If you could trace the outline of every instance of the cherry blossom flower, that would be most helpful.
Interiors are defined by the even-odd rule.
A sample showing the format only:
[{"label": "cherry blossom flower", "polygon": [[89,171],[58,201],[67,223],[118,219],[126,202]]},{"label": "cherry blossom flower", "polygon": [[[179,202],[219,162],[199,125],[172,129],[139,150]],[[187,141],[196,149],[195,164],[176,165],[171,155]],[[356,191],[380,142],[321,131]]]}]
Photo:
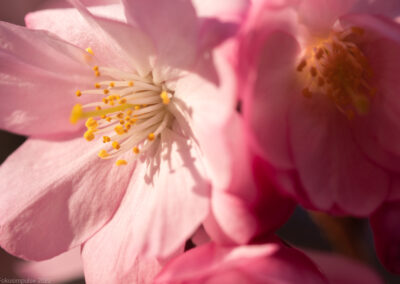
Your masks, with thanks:
[{"label": "cherry blossom flower", "polygon": [[[8,158],[0,170],[1,188],[0,211],[0,244],[9,252],[25,259],[42,260],[55,256],[88,240],[83,249],[85,270],[94,275],[102,268],[114,269],[111,277],[127,277],[136,255],[141,254],[166,258],[180,250],[184,242],[196,229],[208,214],[210,189],[226,187],[230,179],[230,160],[223,133],[235,108],[232,70],[214,47],[233,34],[244,14],[247,1],[220,1],[219,5],[212,5],[212,1],[150,0],[123,1],[122,5],[100,6],[88,10],[78,1],[72,1],[77,9],[59,9],[38,11],[27,16],[26,21],[29,29],[0,22],[0,83],[2,96],[0,116],[0,125],[3,129],[30,136],[27,142]],[[82,118],[87,129],[83,131]],[[86,253],[92,250],[98,253]]]},{"label": "cherry blossom flower", "polygon": [[400,160],[399,111],[400,103],[396,95],[399,89],[398,73],[400,53],[400,26],[392,19],[400,14],[400,3],[396,1],[330,1],[304,0],[300,1],[256,1],[243,36],[240,57],[241,90],[243,99],[243,110],[247,123],[253,149],[271,165],[270,175],[283,192],[293,197],[309,208],[334,213],[361,216],[369,215],[387,199],[399,192],[398,179]]}]

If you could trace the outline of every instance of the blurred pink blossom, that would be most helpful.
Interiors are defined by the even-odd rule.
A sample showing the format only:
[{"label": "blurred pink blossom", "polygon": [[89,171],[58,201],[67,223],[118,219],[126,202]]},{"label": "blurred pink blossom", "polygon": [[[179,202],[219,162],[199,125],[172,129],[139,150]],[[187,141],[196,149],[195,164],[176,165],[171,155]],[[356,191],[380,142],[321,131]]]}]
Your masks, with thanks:
[{"label": "blurred pink blossom", "polygon": [[400,54],[400,27],[392,18],[400,14],[400,1],[299,0],[295,1],[257,0],[245,28],[241,41],[239,71],[241,78],[240,91],[244,100],[243,111],[251,138],[251,146],[271,167],[269,175],[284,193],[294,198],[309,208],[339,214],[349,214],[357,216],[367,216],[373,212],[386,200],[400,191],[398,180],[400,168],[400,102],[397,97],[400,87],[398,78]]}]

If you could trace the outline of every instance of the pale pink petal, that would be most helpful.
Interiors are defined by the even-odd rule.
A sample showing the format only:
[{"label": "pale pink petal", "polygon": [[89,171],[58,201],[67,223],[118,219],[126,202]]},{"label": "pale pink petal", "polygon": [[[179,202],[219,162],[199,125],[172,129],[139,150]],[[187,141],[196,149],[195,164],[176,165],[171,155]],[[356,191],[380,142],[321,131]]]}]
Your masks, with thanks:
[{"label": "pale pink petal", "polygon": [[400,272],[400,248],[399,244],[400,240],[400,201],[395,202],[389,202],[384,204],[378,211],[374,213],[370,219],[370,221],[374,235],[375,246],[376,252],[380,260],[389,271],[399,274]]},{"label": "pale pink petal", "polygon": [[200,42],[201,50],[206,50],[211,48],[222,42],[222,41],[236,33],[240,27],[247,13],[248,8],[250,4],[248,0],[224,0],[220,1],[206,0],[193,0],[193,4],[200,19]]},{"label": "pale pink petal", "polygon": [[282,169],[290,169],[294,166],[290,156],[288,140],[288,121],[287,114],[291,99],[292,93],[297,90],[293,85],[294,63],[299,51],[299,46],[295,39],[286,32],[275,31],[261,37],[243,56],[251,56],[255,54],[260,54],[254,57],[253,63],[256,69],[249,71],[249,74],[255,74],[242,83],[253,87],[245,92],[243,107],[243,113],[249,128],[250,143],[257,153],[268,160],[275,166]]},{"label": "pale pink petal", "polygon": [[113,161],[100,159],[96,156],[102,146],[102,142],[97,142],[93,145],[82,138],[64,142],[54,142],[30,139],[26,142],[1,165],[0,172],[0,179],[2,180],[0,206],[1,224],[0,245],[14,255],[27,259],[36,260],[42,260],[52,257],[80,244],[91,236],[111,218],[118,206],[124,194],[134,167],[133,162],[124,167],[116,167]]},{"label": "pale pink petal", "polygon": [[[214,188],[222,189],[227,187],[229,183],[231,171],[231,162],[230,153],[227,144],[230,139],[226,137],[230,122],[234,120],[232,116],[235,112],[236,103],[235,98],[235,84],[233,71],[230,65],[220,53],[215,56],[215,66],[220,77],[218,83],[210,81],[195,73],[190,74],[179,80],[176,86],[174,98],[175,103],[172,110],[181,128],[185,131],[186,135],[192,136],[204,155],[203,160],[207,168],[208,174],[212,181]],[[210,71],[212,67],[211,65],[203,66],[205,71],[197,72],[201,73]]]},{"label": "pale pink petal", "polygon": [[207,215],[209,208],[209,184],[205,179],[200,157],[196,152],[194,145],[188,145],[186,139],[166,129],[162,137],[164,144],[162,151],[153,157],[153,162],[149,164],[139,164],[132,177],[128,191],[113,219],[98,233],[85,244],[83,252],[86,277],[95,283],[101,280],[110,283],[118,283],[118,281],[128,282],[129,277],[135,277],[131,272],[135,257],[139,256],[167,258],[181,249],[187,240],[196,230]]},{"label": "pale pink petal", "polygon": [[172,0],[167,1],[161,0],[131,0],[127,1],[122,1],[125,8],[126,17],[129,24],[136,25],[153,39],[156,47],[158,56],[155,65],[154,75],[156,81],[162,81],[168,79],[168,73],[171,72],[171,68],[176,68],[185,69],[194,64],[199,46],[198,37],[199,28],[196,13],[190,1]]},{"label": "pale pink petal", "polygon": [[80,247],[77,247],[54,258],[47,260],[39,262],[22,262],[17,265],[17,271],[18,275],[25,278],[34,279],[45,279],[46,281],[57,282],[62,282],[71,281],[83,277],[83,265],[81,259],[80,251]]},{"label": "pale pink petal", "polygon": [[316,36],[321,35],[328,35],[333,25],[338,19],[341,16],[351,11],[352,7],[360,0],[302,0],[298,8],[299,10],[299,21],[306,25],[308,30]]},{"label": "pale pink petal", "polygon": [[199,246],[207,243],[211,240],[204,228],[205,227],[201,226],[200,227],[191,238],[191,239],[196,246]]},{"label": "pale pink petal", "polygon": [[314,262],[329,281],[330,284],[352,284],[356,283],[371,284],[383,284],[383,281],[373,269],[361,263],[356,261],[337,254],[317,252],[318,251],[305,251],[306,255]]},{"label": "pale pink petal", "polygon": [[59,136],[75,132],[79,129],[79,125],[73,125],[68,121],[72,107],[77,103],[76,90],[86,88],[93,84],[91,71],[85,62],[86,52],[42,31],[35,31],[5,23],[0,23],[0,90],[1,94],[0,115],[0,126],[4,129],[25,135],[46,136]]},{"label": "pale pink petal", "polygon": [[[154,55],[154,47],[149,37],[140,30],[127,24],[117,21],[95,16],[87,8],[81,4],[79,0],[70,0],[90,25],[94,32],[108,49],[113,57],[109,63],[120,70],[126,68],[137,72],[144,77],[151,71],[150,61],[150,57]],[[119,60],[118,62],[113,62],[114,59]],[[123,64],[119,62],[122,59]],[[104,60],[103,58],[99,58],[100,60]]]},{"label": "pale pink petal", "polygon": [[155,283],[252,283],[269,283],[273,284],[296,283],[300,279],[305,283],[326,283],[324,278],[310,260],[299,251],[276,244],[253,245],[232,247],[228,247],[218,246],[211,243],[193,249],[174,259],[166,265],[161,273],[155,278]]},{"label": "pale pink petal", "polygon": [[388,194],[390,177],[385,171],[369,161],[352,137],[350,121],[342,114],[335,107],[329,100],[321,96],[314,96],[311,101],[300,94],[292,97],[292,108],[290,114],[290,122],[291,144],[294,158],[301,181],[307,192],[311,203],[321,210],[330,210],[336,205],[347,213],[361,216],[370,214],[381,204]]},{"label": "pale pink petal", "polygon": [[[41,9],[45,9],[64,8],[68,8],[72,6],[66,1],[64,0],[47,0],[49,1],[44,1],[44,3],[39,3],[42,4],[38,7]],[[82,3],[87,6],[99,6],[106,5],[119,4],[121,0],[82,0]]]}]

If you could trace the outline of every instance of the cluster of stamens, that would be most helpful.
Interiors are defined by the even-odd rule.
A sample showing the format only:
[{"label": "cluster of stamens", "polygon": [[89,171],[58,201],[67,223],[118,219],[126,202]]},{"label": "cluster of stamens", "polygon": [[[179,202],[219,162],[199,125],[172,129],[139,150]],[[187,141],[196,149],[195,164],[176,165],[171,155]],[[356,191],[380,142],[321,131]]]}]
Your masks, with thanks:
[{"label": "cluster of stamens", "polygon": [[[78,104],[74,106],[71,115],[71,122],[74,123],[81,119],[86,119],[86,124],[87,129],[83,136],[88,141],[94,140],[97,136],[101,136],[102,140],[105,145],[105,149],[101,150],[97,155],[103,159],[108,159],[117,157],[129,150],[133,152],[136,156],[146,151],[158,137],[169,125],[172,117],[167,107],[173,95],[173,93],[162,86],[154,84],[151,76],[143,78],[135,74],[105,67],[94,66],[93,69],[95,76],[102,80],[95,84],[93,89],[76,91],[76,96],[80,97],[90,95],[101,96],[98,102],[82,105]],[[127,164],[126,160],[119,159],[115,162],[118,166]],[[92,50],[88,47],[87,51],[92,54]]]},{"label": "cluster of stamens", "polygon": [[377,91],[369,85],[373,74],[367,59],[356,43],[363,37],[365,31],[360,28],[353,27],[340,32],[333,32],[330,37],[307,49],[305,53],[297,67],[297,71],[301,73],[304,77],[307,85],[302,91],[303,97],[310,98],[317,94],[323,94],[333,101],[339,111],[343,113],[350,120],[354,118],[355,114],[360,115],[364,115],[368,113],[371,100]]}]

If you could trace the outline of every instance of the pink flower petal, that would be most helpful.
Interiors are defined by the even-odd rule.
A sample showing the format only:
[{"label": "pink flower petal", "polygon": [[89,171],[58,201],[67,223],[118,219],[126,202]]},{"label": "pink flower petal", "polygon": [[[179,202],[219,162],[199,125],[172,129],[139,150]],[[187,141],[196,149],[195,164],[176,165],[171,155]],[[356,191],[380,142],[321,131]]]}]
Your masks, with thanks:
[{"label": "pink flower petal", "polygon": [[169,149],[165,147],[154,159],[159,165],[152,165],[140,164],[135,171],[127,193],[113,219],[99,232],[84,245],[83,253],[86,277],[95,283],[101,280],[108,283],[131,282],[127,280],[137,276],[131,275],[131,270],[136,256],[167,258],[181,249],[186,241],[196,230],[205,218],[209,208],[209,185],[205,179],[200,159],[193,146],[188,146],[186,140],[171,131],[165,130],[162,138],[165,145],[171,145]]},{"label": "pink flower petal", "polygon": [[54,137],[76,132],[80,125],[72,125],[69,121],[70,112],[77,99],[75,93],[77,89],[86,88],[93,84],[93,81],[90,68],[85,63],[86,52],[42,31],[32,31],[25,28],[5,23],[0,23],[0,56],[1,60],[0,67],[0,87],[3,94],[0,106],[0,126],[4,129],[25,135],[46,136]]},{"label": "pink flower petal", "polygon": [[365,15],[350,15],[342,18],[342,22],[347,25],[363,27],[366,31],[366,36],[369,40],[363,45],[363,50],[368,59],[374,73],[374,86],[377,90],[377,94],[371,105],[371,112],[363,124],[355,128],[356,132],[360,137],[360,146],[364,143],[361,139],[365,139],[369,135],[373,141],[368,141],[369,145],[365,149],[369,156],[386,168],[399,172],[400,145],[400,103],[397,98],[400,91],[400,85],[397,74],[400,72],[400,67],[398,63],[400,59],[400,26],[396,23],[388,19],[381,17]]},{"label": "pink flower petal", "polygon": [[292,98],[293,107],[290,113],[290,128],[293,156],[302,182],[312,203],[320,210],[331,210],[335,204],[345,212],[361,216],[370,214],[381,204],[388,194],[390,177],[386,172],[368,160],[353,139],[349,122],[344,115],[337,111],[334,105],[323,97],[316,96],[309,100],[305,98],[300,93]]},{"label": "pink flower petal", "polygon": [[386,0],[384,1],[376,0],[368,1],[358,1],[354,8],[353,6],[353,11],[357,13],[367,13],[377,15],[375,14],[380,14],[391,17],[399,16],[400,14],[400,2],[397,0]]},{"label": "pink flower petal", "polygon": [[[100,31],[90,25],[80,14],[76,9],[70,8],[66,8],[64,9],[51,9],[38,11],[27,14],[25,18],[26,25],[31,29],[41,29],[49,31],[70,42],[78,46],[83,49],[90,47],[94,52],[96,56],[96,60],[100,59],[101,62],[110,63],[121,68],[128,68],[125,58],[122,57],[110,41],[111,40],[102,36]],[[121,5],[114,5],[112,6],[90,8],[90,9],[94,14],[108,18],[118,20],[122,22],[126,20]]]},{"label": "pink flower petal", "polygon": [[200,42],[201,50],[206,50],[210,49],[236,33],[240,27],[241,24],[247,13],[248,7],[250,6],[248,0],[222,0],[217,2],[212,0],[195,0],[193,1],[197,14],[200,18]]},{"label": "pink flower petal", "polygon": [[[186,135],[192,136],[204,155],[203,159],[214,188],[222,189],[227,187],[229,183],[231,171],[231,162],[230,153],[227,145],[229,138],[226,137],[226,132],[232,124],[229,124],[233,119],[232,115],[235,111],[235,105],[236,103],[234,93],[235,86],[233,70],[229,64],[222,55],[218,52],[215,58],[215,66],[219,76],[218,83],[210,81],[195,73],[186,76],[178,81],[175,90],[175,97],[176,105],[175,109],[171,109],[177,119],[179,126],[184,130]],[[212,65],[204,65],[204,70],[197,73],[203,73],[212,72]]]},{"label": "pink flower petal", "polygon": [[91,236],[109,220],[119,205],[127,187],[134,165],[130,164],[124,167],[116,167],[112,161],[98,159],[97,154],[103,143],[93,145],[81,138],[64,142],[56,142],[36,140],[29,140],[7,159],[0,169],[0,179],[2,180],[0,206],[1,224],[0,245],[14,255],[27,259],[36,260],[42,260],[52,257],[80,244]]},{"label": "pink flower petal", "polygon": [[26,278],[33,279],[45,279],[46,281],[57,282],[62,282],[71,281],[83,277],[83,265],[81,260],[80,251],[80,247],[76,247],[78,248],[73,249],[54,258],[47,260],[39,262],[23,262],[17,265],[17,269],[18,275]]},{"label": "pink flower petal", "polygon": [[163,270],[156,278],[155,283],[266,283],[296,283],[300,279],[305,283],[326,283],[326,281],[315,266],[305,255],[294,249],[275,244],[255,245],[232,247],[227,247],[219,246],[212,243],[193,249],[174,259],[165,266]]},{"label": "pink flower petal", "polygon": [[337,254],[317,252],[318,251],[305,251],[306,255],[314,262],[329,281],[330,284],[352,284],[356,283],[371,284],[383,284],[383,282],[375,271],[371,268],[363,264],[356,261]]},{"label": "pink flower petal", "polygon": [[161,0],[130,0],[128,1],[122,1],[125,8],[126,17],[129,23],[137,26],[151,37],[155,43],[158,55],[155,65],[155,69],[153,72],[154,78],[157,82],[168,79],[168,73],[171,72],[171,68],[177,68],[184,69],[194,64],[199,46],[198,37],[199,28],[196,13],[190,1],[172,0],[167,1]]},{"label": "pink flower petal", "polygon": [[337,19],[344,14],[350,12],[353,7],[359,0],[302,0],[299,6],[299,21],[305,24],[308,30],[312,32],[316,36],[325,34],[329,34],[330,30]]},{"label": "pink flower petal", "polygon": [[253,60],[257,70],[249,71],[257,75],[254,79],[250,77],[247,84],[255,86],[244,97],[243,113],[249,127],[250,143],[257,153],[268,160],[275,166],[282,169],[289,169],[293,168],[293,163],[289,152],[287,119],[288,107],[290,104],[290,98],[294,90],[291,82],[295,81],[289,76],[293,73],[294,67],[294,63],[299,51],[299,46],[295,39],[285,32],[276,31],[268,33],[265,37],[261,36],[260,42],[255,43],[252,50],[248,51],[247,55],[254,54],[260,55]]},{"label": "pink flower petal", "polygon": [[400,239],[400,201],[395,202],[390,202],[386,203],[376,212],[372,216],[370,220],[374,236],[375,246],[376,252],[380,260],[389,271],[399,274],[400,272],[400,249],[399,245]]},{"label": "pink flower petal", "polygon": [[71,1],[90,25],[95,31],[105,46],[106,44],[113,57],[111,60],[118,58],[119,59],[123,59],[124,64],[123,65],[119,62],[116,63],[112,61],[109,63],[121,70],[126,66],[128,68],[138,72],[142,76],[146,76],[151,71],[150,60],[150,56],[154,56],[154,48],[149,38],[138,29],[121,22],[95,16],[81,4],[79,0],[71,0]]}]

